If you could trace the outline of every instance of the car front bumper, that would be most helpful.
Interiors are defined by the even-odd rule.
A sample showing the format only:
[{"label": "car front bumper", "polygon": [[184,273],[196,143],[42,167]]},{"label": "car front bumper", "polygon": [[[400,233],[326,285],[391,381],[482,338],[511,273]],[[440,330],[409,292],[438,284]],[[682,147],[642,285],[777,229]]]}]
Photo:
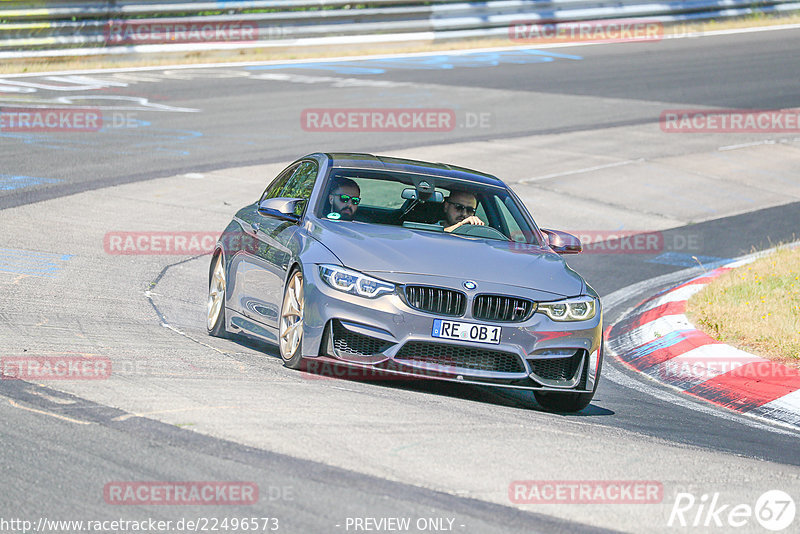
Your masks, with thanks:
[{"label": "car front bumper", "polygon": [[[308,359],[310,369],[319,371],[330,365],[343,365],[360,371],[352,376],[379,378],[385,376],[447,380],[463,383],[545,391],[576,392],[593,392],[602,356],[602,311],[599,306],[593,319],[577,322],[556,322],[542,313],[535,313],[523,322],[495,322],[474,318],[471,313],[473,297],[482,293],[522,297],[535,301],[541,299],[542,292],[495,283],[479,281],[479,289],[471,294],[458,287],[459,279],[392,274],[392,282],[399,284],[396,292],[371,299],[345,293],[331,288],[320,277],[318,267],[314,264],[305,266],[305,301],[303,355]],[[467,294],[466,313],[459,317],[439,315],[410,307],[404,296],[403,284],[420,284],[452,289]],[[434,319],[501,327],[500,343],[489,344],[432,337]]]}]

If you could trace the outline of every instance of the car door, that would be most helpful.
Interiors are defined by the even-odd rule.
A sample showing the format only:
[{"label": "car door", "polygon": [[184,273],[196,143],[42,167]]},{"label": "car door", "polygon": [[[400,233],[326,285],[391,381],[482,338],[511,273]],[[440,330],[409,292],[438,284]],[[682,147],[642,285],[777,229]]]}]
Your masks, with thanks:
[{"label": "car door", "polygon": [[257,233],[261,221],[257,209],[261,200],[278,196],[299,165],[299,161],[284,169],[278,176],[271,181],[257,201],[239,210],[233,219],[238,225],[238,231],[229,239],[238,244],[238,250],[231,260],[228,289],[230,293],[229,301],[238,312],[253,319],[269,314],[266,307],[268,303],[262,299],[255,299],[251,297],[255,292],[247,289],[247,282],[254,277],[253,271],[258,268],[257,256],[259,244]]},{"label": "car door", "polygon": [[286,180],[276,180],[275,186],[267,189],[258,202],[248,207],[241,217],[244,229],[248,232],[249,246],[245,248],[238,266],[242,309],[247,316],[268,327],[277,329],[284,282],[290,262],[295,252],[292,248],[292,237],[298,229],[298,223],[263,214],[258,211],[258,204],[265,199],[283,197],[305,199],[295,205],[295,213],[298,217],[302,216],[311,194],[318,172],[318,164],[312,160],[304,160],[294,167]]}]

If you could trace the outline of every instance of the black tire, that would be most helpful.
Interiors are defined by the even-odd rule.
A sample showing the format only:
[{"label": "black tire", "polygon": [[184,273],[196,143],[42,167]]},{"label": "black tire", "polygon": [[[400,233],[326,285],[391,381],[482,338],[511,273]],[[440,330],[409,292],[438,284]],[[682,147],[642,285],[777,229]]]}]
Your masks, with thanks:
[{"label": "black tire", "polygon": [[572,413],[580,411],[589,406],[595,394],[599,383],[603,360],[604,352],[604,342],[601,342],[600,355],[596,377],[592,392],[588,393],[567,393],[545,392],[534,392],[535,399],[542,407],[549,411],[565,413]]},{"label": "black tire", "polygon": [[534,392],[536,400],[541,406],[547,410],[557,412],[577,412],[587,407],[590,403],[595,393],[564,393],[542,392]]}]

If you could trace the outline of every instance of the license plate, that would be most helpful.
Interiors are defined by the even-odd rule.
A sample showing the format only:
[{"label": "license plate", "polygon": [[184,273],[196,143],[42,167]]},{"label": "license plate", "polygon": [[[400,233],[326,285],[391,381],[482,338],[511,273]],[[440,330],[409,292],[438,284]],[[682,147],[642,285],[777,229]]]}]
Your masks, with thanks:
[{"label": "license plate", "polygon": [[437,319],[433,321],[432,333],[432,337],[492,344],[499,344],[501,333],[501,327]]}]

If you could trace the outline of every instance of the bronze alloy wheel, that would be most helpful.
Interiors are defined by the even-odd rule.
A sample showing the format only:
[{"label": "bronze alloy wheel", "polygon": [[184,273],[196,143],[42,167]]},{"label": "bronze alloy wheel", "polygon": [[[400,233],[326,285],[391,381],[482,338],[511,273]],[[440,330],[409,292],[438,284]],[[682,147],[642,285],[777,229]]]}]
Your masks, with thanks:
[{"label": "bronze alloy wheel", "polygon": [[279,325],[279,344],[281,356],[285,366],[292,368],[298,368],[302,357],[303,320],[304,302],[303,274],[298,270],[293,273],[290,278],[285,290]]},{"label": "bronze alloy wheel", "polygon": [[221,337],[225,337],[225,298],[226,284],[223,258],[221,254],[216,258],[209,282],[207,309],[207,328],[210,334]]}]

